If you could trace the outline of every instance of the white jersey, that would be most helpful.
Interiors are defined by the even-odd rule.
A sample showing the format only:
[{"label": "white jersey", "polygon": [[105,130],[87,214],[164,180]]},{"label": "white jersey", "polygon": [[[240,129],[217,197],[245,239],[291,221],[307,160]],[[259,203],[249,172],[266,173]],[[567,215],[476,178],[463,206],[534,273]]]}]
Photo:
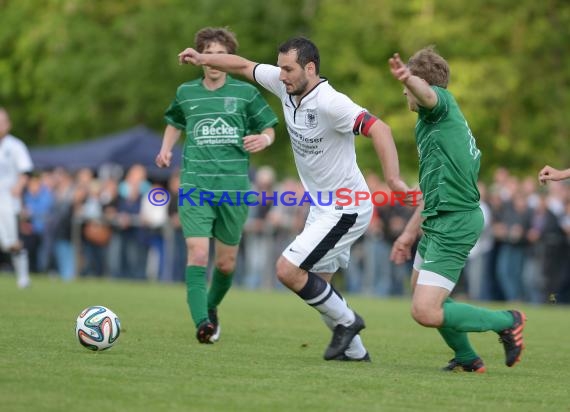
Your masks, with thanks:
[{"label": "white jersey", "polygon": [[11,191],[14,186],[17,182],[20,174],[33,171],[33,164],[28,150],[25,144],[19,139],[9,134],[0,139],[0,198],[2,202],[11,203],[17,213],[19,206],[19,202],[13,198]]},{"label": "white jersey", "polygon": [[[329,193],[332,193],[333,207],[337,199],[335,192],[339,189],[349,189],[353,191],[370,191],[356,162],[354,125],[358,115],[366,110],[353,102],[349,97],[337,91],[324,79],[302,99],[298,105],[295,98],[287,93],[285,86],[279,79],[280,68],[272,65],[258,64],[254,70],[254,78],[260,85],[281,98],[286,125],[290,138],[298,173],[306,191],[310,192],[312,198],[317,199],[320,191],[320,198],[329,203]],[[320,207],[317,201],[316,207]]]}]

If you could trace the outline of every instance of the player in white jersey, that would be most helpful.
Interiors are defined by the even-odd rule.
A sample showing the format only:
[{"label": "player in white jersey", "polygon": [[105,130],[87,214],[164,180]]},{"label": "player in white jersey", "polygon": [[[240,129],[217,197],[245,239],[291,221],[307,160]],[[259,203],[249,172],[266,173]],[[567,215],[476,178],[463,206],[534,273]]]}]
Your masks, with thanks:
[{"label": "player in white jersey", "polygon": [[0,106],[0,250],[11,254],[14,270],[17,276],[17,282],[20,289],[30,286],[30,280],[28,272],[28,255],[18,237],[18,224],[17,217],[20,210],[22,192],[27,180],[27,173],[31,172],[33,168],[32,162],[26,145],[19,139],[9,134],[11,127],[10,119],[6,110]]},{"label": "player in white jersey", "polygon": [[[343,188],[356,192],[369,192],[356,160],[354,137],[360,134],[371,138],[382,164],[385,178],[392,191],[409,192],[407,185],[400,179],[398,157],[390,129],[387,125],[334,89],[319,73],[320,58],[317,47],[307,38],[292,38],[280,46],[277,66],[255,63],[236,55],[204,55],[189,47],[178,55],[180,62],[204,65],[240,75],[255,81],[279,97],[281,101],[299,175],[305,188],[316,201],[320,192],[331,193]],[[364,328],[364,320],[347,306],[346,302],[330,283],[333,274],[341,267],[347,267],[351,245],[367,230],[372,214],[372,205],[369,201],[340,206],[334,197],[330,206],[321,206],[317,200],[311,208],[304,230],[285,250],[276,265],[278,279],[320,313],[324,321],[334,333],[323,357],[327,360],[342,360],[369,361],[370,357],[358,333]]]}]

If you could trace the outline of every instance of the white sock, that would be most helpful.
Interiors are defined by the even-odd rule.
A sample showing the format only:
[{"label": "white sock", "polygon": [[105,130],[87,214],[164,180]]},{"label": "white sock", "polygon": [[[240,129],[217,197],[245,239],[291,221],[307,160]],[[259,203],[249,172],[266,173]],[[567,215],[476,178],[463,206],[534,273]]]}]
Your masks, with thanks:
[{"label": "white sock", "polygon": [[17,284],[19,288],[24,288],[29,286],[31,282],[29,275],[29,270],[28,266],[29,264],[28,257],[28,253],[26,249],[22,249],[19,251],[11,254],[12,262],[17,279]]},{"label": "white sock", "polygon": [[355,318],[354,312],[347,306],[346,302],[337,295],[327,282],[325,290],[317,296],[313,298],[304,300],[306,303],[312,306],[320,312],[321,314],[331,318],[335,325],[341,324],[345,326],[349,326],[354,322]]}]

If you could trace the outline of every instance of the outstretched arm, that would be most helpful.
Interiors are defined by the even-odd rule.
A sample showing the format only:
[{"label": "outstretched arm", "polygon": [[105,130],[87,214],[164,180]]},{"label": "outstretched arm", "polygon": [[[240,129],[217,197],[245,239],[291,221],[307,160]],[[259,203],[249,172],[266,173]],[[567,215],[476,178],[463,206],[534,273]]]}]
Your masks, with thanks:
[{"label": "outstretched arm", "polygon": [[418,105],[430,109],[436,106],[438,100],[437,95],[426,81],[412,74],[408,67],[403,63],[398,53],[396,53],[389,60],[390,69],[393,76],[398,80],[404,84],[408,91],[410,93],[416,98]]},{"label": "outstretched arm", "polygon": [[240,56],[231,54],[205,54],[197,52],[194,48],[188,48],[178,54],[180,64],[189,63],[198,66],[206,65],[222,71],[240,75],[252,81],[254,80],[253,71],[257,64]]},{"label": "outstretched arm", "polygon": [[566,179],[570,178],[570,169],[563,170],[559,170],[547,165],[542,169],[540,170],[538,178],[540,183],[544,184],[548,181],[557,181]]}]

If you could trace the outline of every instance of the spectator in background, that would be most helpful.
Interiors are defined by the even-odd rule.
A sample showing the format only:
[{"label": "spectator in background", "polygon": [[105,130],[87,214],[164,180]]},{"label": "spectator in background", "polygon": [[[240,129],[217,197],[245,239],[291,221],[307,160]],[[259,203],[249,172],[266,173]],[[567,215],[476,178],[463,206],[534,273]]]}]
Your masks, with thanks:
[{"label": "spectator in background", "polygon": [[496,193],[499,197],[501,201],[505,201],[509,199],[511,194],[509,190],[509,181],[511,178],[510,174],[507,168],[503,167],[498,167],[495,171],[493,175],[493,181],[490,188],[491,192]]},{"label": "spectator in background", "polygon": [[82,255],[84,258],[84,264],[80,274],[84,275],[91,275],[99,277],[103,275],[105,271],[105,249],[111,239],[112,230],[104,223],[103,208],[100,196],[101,194],[101,182],[93,180],[88,184],[77,184],[71,206],[73,209],[73,203],[79,204],[78,213],[79,219],[81,226],[81,235],[83,242]]},{"label": "spectator in background", "polygon": [[45,264],[40,265],[42,258],[47,253],[43,250],[48,246],[45,241],[46,235],[46,223],[53,204],[53,196],[49,188],[43,185],[39,175],[33,174],[28,180],[26,189],[23,196],[23,206],[20,217],[20,230],[24,244],[29,254],[29,260],[30,270],[37,273],[44,272],[47,268]]},{"label": "spectator in background", "polygon": [[[570,304],[570,254],[567,253],[564,260],[563,278],[561,283],[559,296],[555,298],[562,303]],[[570,246],[570,192],[567,201],[564,215],[560,219],[560,223],[566,237],[566,244]]]},{"label": "spectator in background", "polygon": [[[154,205],[148,199],[148,193],[143,195],[141,202],[141,209],[140,214],[142,234],[145,240],[145,244],[148,249],[146,271],[146,277],[155,280],[161,279],[164,275],[165,265],[165,242],[163,229],[168,221],[168,211],[167,207]],[[153,184],[150,190],[163,187],[158,184]]]},{"label": "spectator in background", "polygon": [[509,301],[517,300],[521,300],[523,296],[523,281],[522,277],[527,243],[527,233],[530,227],[531,219],[531,211],[528,206],[527,200],[524,194],[520,192],[516,192],[510,201],[506,203],[502,216],[494,223],[494,234],[501,243],[501,246],[497,253],[496,272],[499,287],[505,299]]},{"label": "spectator in background", "polygon": [[528,176],[528,177],[523,178],[520,184],[520,190],[523,194],[527,200],[528,205],[530,209],[535,209],[540,201],[540,196],[537,192],[537,185],[536,180],[532,177]]},{"label": "spectator in background", "polygon": [[390,252],[396,240],[403,232],[407,222],[413,214],[414,210],[408,206],[397,203],[393,205],[388,204],[376,208],[382,223],[385,246],[382,250],[381,258],[386,260],[383,265],[384,272],[379,274],[376,285],[376,290],[380,295],[387,296],[403,296],[405,293],[405,288],[412,269],[411,262],[405,262],[401,264],[397,264],[390,260]]},{"label": "spectator in background", "polygon": [[0,107],[0,200],[0,247],[0,251],[10,253],[19,288],[26,288],[30,285],[28,253],[18,236],[18,215],[21,209],[22,194],[28,178],[28,174],[32,172],[33,166],[27,147],[21,140],[10,134],[11,126],[10,118],[6,109]]},{"label": "spectator in background", "polygon": [[141,280],[146,278],[146,266],[147,248],[144,242],[144,237],[141,228],[141,220],[140,215],[142,199],[150,189],[151,185],[147,178],[146,170],[143,165],[135,164],[128,171],[124,179],[119,185],[116,212],[112,218],[113,232],[109,248],[112,277]]},{"label": "spectator in background", "polygon": [[566,265],[562,263],[568,258],[568,245],[565,232],[558,218],[548,207],[547,195],[543,193],[539,199],[539,203],[531,216],[531,226],[526,237],[532,246],[530,255],[536,262],[532,266],[532,260],[526,262],[531,268],[535,267],[536,271],[532,273],[526,272],[525,285],[525,299],[533,303],[542,303],[547,302],[549,298],[556,298],[561,292],[566,272]]},{"label": "spectator in background", "polygon": [[59,168],[54,171],[53,176],[55,181],[53,190],[54,200],[51,212],[48,219],[47,230],[50,234],[52,240],[56,266],[59,274],[63,280],[68,281],[75,277],[77,268],[76,257],[76,251],[72,241],[72,225],[76,204],[83,199],[79,197],[83,194],[75,189],[72,176],[66,170]]},{"label": "spectator in background", "polygon": [[246,259],[246,263],[243,284],[246,288],[253,289],[260,287],[263,283],[266,286],[271,283],[274,262],[272,253],[274,229],[271,221],[267,218],[274,204],[272,197],[274,192],[275,176],[274,170],[268,166],[263,166],[255,172],[254,190],[260,193],[257,204],[249,208],[249,216],[244,228],[244,250]]},{"label": "spectator in background", "polygon": [[182,228],[178,207],[180,180],[180,171],[176,170],[170,177],[168,181],[168,188],[170,195],[170,200],[168,204],[168,223],[167,227],[171,230],[168,237],[168,246],[166,249],[168,257],[167,260],[168,264],[164,279],[165,281],[182,282],[185,280],[185,273],[187,258],[186,253],[186,245]]}]

